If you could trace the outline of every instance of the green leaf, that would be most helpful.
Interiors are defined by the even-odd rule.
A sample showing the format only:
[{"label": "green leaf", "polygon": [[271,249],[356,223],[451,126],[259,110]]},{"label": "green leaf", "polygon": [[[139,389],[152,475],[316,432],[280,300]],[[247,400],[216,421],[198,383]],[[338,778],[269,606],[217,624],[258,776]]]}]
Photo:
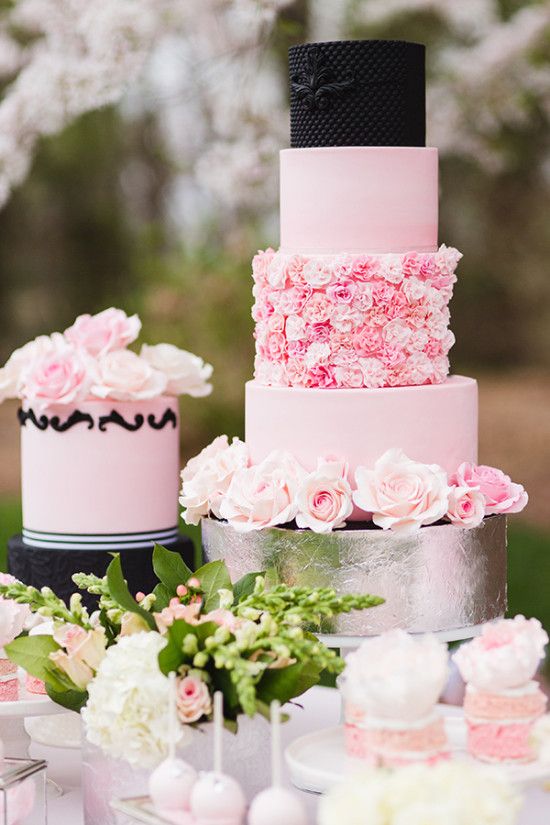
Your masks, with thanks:
[{"label": "green leaf", "polygon": [[153,593],[155,596],[155,611],[159,612],[169,605],[172,595],[167,586],[160,582],[154,587]]},{"label": "green leaf", "polygon": [[204,608],[207,612],[219,608],[219,601],[218,590],[223,589],[232,590],[232,583],[225,562],[218,560],[206,564],[197,570],[194,575],[200,582],[204,595]]},{"label": "green leaf", "polygon": [[278,700],[283,704],[300,695],[319,682],[321,670],[313,664],[309,663],[297,663],[286,668],[266,670],[257,687],[258,698],[269,706],[273,700]]},{"label": "green leaf", "polygon": [[88,700],[88,693],[84,691],[74,690],[70,690],[58,691],[53,688],[46,682],[46,690],[49,697],[57,704],[67,709],[79,713],[86,704]]},{"label": "green leaf", "polygon": [[51,665],[49,654],[60,649],[60,647],[51,636],[44,635],[28,636],[17,638],[4,648],[10,660],[22,668],[31,675],[46,682],[48,675],[48,670]]},{"label": "green leaf", "polygon": [[234,604],[237,604],[241,600],[253,594],[255,586],[256,578],[259,576],[264,576],[263,572],[252,573],[254,572],[246,574],[233,585],[234,599]]},{"label": "green leaf", "polygon": [[155,544],[153,552],[153,568],[157,577],[170,593],[172,597],[176,595],[176,589],[179,585],[184,584],[193,573],[187,566],[179,553],[167,549],[159,544]]},{"label": "green leaf", "polygon": [[131,595],[126,582],[123,576],[120,557],[118,554],[110,564],[106,572],[108,586],[112,598],[124,610],[135,613],[144,619],[144,620],[151,630],[156,630],[156,626],[154,618],[150,613],[139,606],[139,605]]},{"label": "green leaf", "polygon": [[212,622],[205,622],[199,625],[191,625],[181,619],[174,621],[168,629],[166,634],[167,644],[160,652],[158,658],[160,670],[166,675],[173,671],[177,672],[182,665],[189,662],[189,658],[183,651],[183,640],[189,634],[193,635],[197,638],[199,650],[203,649],[205,639],[210,636],[216,631],[218,626]]}]

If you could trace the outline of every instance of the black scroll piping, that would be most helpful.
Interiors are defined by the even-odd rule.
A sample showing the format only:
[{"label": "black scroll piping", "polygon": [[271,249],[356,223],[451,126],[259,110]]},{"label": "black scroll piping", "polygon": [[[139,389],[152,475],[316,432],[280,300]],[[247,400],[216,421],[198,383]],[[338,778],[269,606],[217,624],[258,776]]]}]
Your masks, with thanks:
[{"label": "black scroll piping", "polygon": [[147,421],[150,427],[155,430],[161,430],[170,423],[172,424],[172,428],[176,428],[177,424],[177,418],[175,412],[171,409],[167,407],[161,419],[157,422],[155,418],[154,414],[148,414]]},{"label": "black scroll piping", "polygon": [[105,432],[108,424],[112,424],[120,426],[130,432],[134,432],[140,429],[144,423],[144,417],[141,413],[135,414],[133,423],[125,420],[116,410],[112,410],[110,414],[100,417],[98,427],[101,432]]},{"label": "black scroll piping", "polygon": [[328,108],[331,98],[338,97],[352,89],[355,84],[354,78],[349,76],[340,80],[336,78],[332,69],[318,49],[311,49],[306,56],[307,67],[291,77],[291,89],[298,99],[304,101],[310,111]]},{"label": "black scroll piping", "polygon": [[68,430],[73,426],[80,423],[86,423],[89,430],[94,428],[94,421],[92,416],[88,413],[84,413],[77,409],[73,412],[65,422],[61,423],[59,416],[54,416],[50,418],[49,424],[52,429],[57,432],[64,432]]},{"label": "black scroll piping", "polygon": [[18,419],[21,426],[26,426],[27,421],[31,421],[38,429],[43,431],[46,430],[49,424],[49,418],[45,415],[41,415],[38,419],[32,409],[26,410],[19,408],[17,414]]}]

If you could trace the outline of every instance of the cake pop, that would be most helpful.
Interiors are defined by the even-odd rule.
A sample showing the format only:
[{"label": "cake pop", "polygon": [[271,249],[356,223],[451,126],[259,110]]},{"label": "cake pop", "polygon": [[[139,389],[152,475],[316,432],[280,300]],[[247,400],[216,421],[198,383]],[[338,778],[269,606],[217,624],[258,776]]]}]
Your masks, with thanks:
[{"label": "cake pop", "polygon": [[149,792],[155,811],[165,819],[177,825],[192,825],[193,819],[190,813],[190,801],[191,791],[197,779],[197,774],[194,768],[186,762],[175,756],[176,732],[178,723],[176,712],[176,673],[171,673],[169,677],[170,683],[170,688],[168,708],[169,730],[169,755],[153,772],[149,781]]},{"label": "cake pop", "polygon": [[219,691],[214,696],[214,771],[201,773],[191,792],[191,811],[195,819],[195,825],[242,825],[246,808],[246,802],[242,789],[236,780],[222,772],[223,697]]},{"label": "cake pop", "polygon": [[277,700],[271,703],[271,748],[272,770],[272,783],[270,787],[260,792],[253,800],[249,810],[248,825],[282,825],[307,825],[307,814],[302,800],[294,793],[282,787],[281,780],[281,752],[280,729],[280,704]]}]

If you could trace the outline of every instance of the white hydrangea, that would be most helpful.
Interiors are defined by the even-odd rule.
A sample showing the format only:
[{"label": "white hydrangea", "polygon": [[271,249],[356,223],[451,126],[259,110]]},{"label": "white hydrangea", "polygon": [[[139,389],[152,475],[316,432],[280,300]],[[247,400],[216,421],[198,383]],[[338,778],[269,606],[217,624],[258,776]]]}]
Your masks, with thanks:
[{"label": "white hydrangea", "polygon": [[[88,687],[89,701],[82,712],[88,740],[112,757],[125,760],[133,766],[147,768],[154,767],[166,756],[170,733],[168,715],[169,681],[161,672],[158,665],[158,655],[166,642],[157,632],[142,632],[122,638],[107,651],[95,678]],[[186,736],[190,738],[192,734],[186,729],[181,728],[179,742]]]},{"label": "white hydrangea", "polygon": [[366,825],[438,825],[515,825],[521,804],[521,797],[503,774],[497,770],[456,760],[432,766],[419,764],[399,769],[392,773],[380,770],[373,770],[336,786],[320,802],[318,824],[323,825]]}]

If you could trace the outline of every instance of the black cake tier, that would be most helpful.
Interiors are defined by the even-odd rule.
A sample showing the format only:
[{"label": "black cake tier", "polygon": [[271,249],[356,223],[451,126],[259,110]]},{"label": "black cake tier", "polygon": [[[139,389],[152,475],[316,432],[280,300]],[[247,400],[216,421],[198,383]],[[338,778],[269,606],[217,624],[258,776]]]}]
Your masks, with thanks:
[{"label": "black cake tier", "polygon": [[289,48],[289,63],[291,94],[291,147],[296,148],[335,146],[425,146],[425,48],[421,44],[389,40],[316,42]]},{"label": "black cake tier", "polygon": [[[49,586],[56,594],[67,602],[71,594],[77,590],[71,578],[74,573],[81,572],[90,573],[102,577],[113,558],[113,551],[90,550],[44,549],[25,545],[20,536],[15,536],[8,542],[8,564],[9,572],[27,585],[38,587]],[[152,548],[120,550],[123,571],[131,593],[143,592],[150,593],[158,582],[152,567]],[[194,570],[194,556],[193,543],[189,538],[181,536],[177,542],[167,545],[168,549],[179,552],[188,567]],[[96,600],[87,594],[83,594],[83,602],[92,610],[95,606]]]}]

